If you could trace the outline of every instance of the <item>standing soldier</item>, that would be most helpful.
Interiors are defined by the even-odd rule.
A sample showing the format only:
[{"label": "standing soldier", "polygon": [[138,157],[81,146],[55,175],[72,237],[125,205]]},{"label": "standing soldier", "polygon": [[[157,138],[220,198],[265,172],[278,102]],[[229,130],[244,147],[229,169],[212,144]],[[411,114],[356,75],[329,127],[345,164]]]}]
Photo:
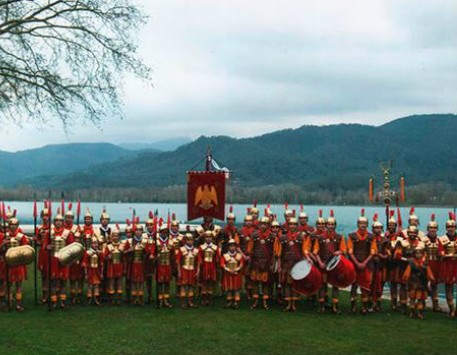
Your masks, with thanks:
[{"label": "standing soldier", "polygon": [[[419,229],[420,222],[418,217],[415,213],[415,206],[411,207],[409,214],[408,225],[409,226],[414,226],[417,228],[418,232],[418,237],[420,241],[423,241],[425,237],[425,234],[421,231]],[[402,231],[405,236],[407,233],[407,229],[406,229]]]},{"label": "standing soldier", "polygon": [[8,222],[8,229],[5,234],[0,234],[0,265],[0,281],[2,281],[2,285],[0,287],[0,307],[4,304],[5,292],[5,287],[8,293],[7,298],[11,303],[7,307],[12,307],[12,285],[15,284],[15,291],[16,309],[19,313],[25,310],[22,304],[23,293],[22,292],[22,283],[27,277],[27,265],[6,266],[5,256],[8,249],[29,244],[28,238],[23,233],[19,231],[19,220],[13,216]]},{"label": "standing soldier", "polygon": [[[402,282],[402,278],[403,276],[400,271],[400,267],[401,261],[399,260],[395,251],[397,248],[397,244],[401,245],[401,241],[403,240],[403,236],[401,228],[397,228],[398,224],[394,216],[395,212],[391,209],[386,234],[385,232],[385,236],[388,242],[389,252],[389,256],[390,256],[387,260],[387,268],[388,280],[390,284],[391,310],[397,310],[398,306],[399,286]],[[398,211],[399,214],[399,208]]]},{"label": "standing soldier", "polygon": [[249,210],[250,215],[252,216],[253,225],[256,229],[258,225],[259,212],[260,213],[259,209],[257,206],[257,201],[254,201],[253,206]]},{"label": "standing soldier", "polygon": [[97,237],[93,237],[90,244],[90,248],[86,250],[83,258],[82,265],[85,269],[86,278],[87,284],[87,292],[86,290],[87,304],[89,305],[93,303],[98,306],[102,305],[101,304],[100,293],[100,285],[102,281],[103,275],[103,254],[99,248],[99,240]]},{"label": "standing soldier", "polygon": [[304,209],[303,205],[300,206],[299,221],[299,230],[300,232],[309,234],[315,232],[315,228],[314,228],[308,224],[308,220],[309,220],[307,213],[304,210]]},{"label": "standing soldier", "polygon": [[390,252],[389,247],[389,241],[383,234],[383,225],[378,219],[378,214],[376,213],[373,218],[372,231],[374,239],[376,244],[377,254],[373,256],[373,278],[371,290],[372,294],[373,310],[378,313],[381,309],[381,300],[385,283],[387,279],[387,261]]},{"label": "standing soldier", "polygon": [[450,317],[455,318],[455,307],[453,299],[454,284],[456,283],[457,279],[457,239],[455,215],[450,212],[449,219],[446,223],[446,234],[440,237],[439,238],[440,245],[441,267],[440,274],[441,280],[445,285],[446,300],[448,304]]},{"label": "standing soldier", "polygon": [[284,206],[285,210],[284,211],[284,222],[282,226],[282,230],[283,234],[286,234],[288,232],[289,228],[289,223],[291,218],[293,218],[293,211],[289,209],[288,203],[286,202]]},{"label": "standing soldier", "polygon": [[275,256],[275,247],[276,243],[278,243],[281,236],[281,227],[280,223],[276,220],[276,215],[274,215],[274,219],[271,223],[271,237],[274,239],[273,246],[272,274],[271,277],[272,279],[270,283],[272,291],[275,291],[276,302],[282,306],[283,300],[282,286],[280,282],[280,277],[278,267],[278,260]]},{"label": "standing soldier", "polygon": [[[124,250],[125,243],[121,243],[119,226],[117,225],[111,232],[111,243],[106,246],[104,253],[104,259],[106,259],[107,273],[106,271],[108,288],[107,292],[110,298],[112,304],[122,305],[122,297],[123,289],[122,285]],[[128,243],[126,247],[129,247]]]},{"label": "standing soldier", "polygon": [[201,291],[202,305],[207,306],[212,305],[213,299],[213,294],[217,277],[217,266],[219,263],[219,249],[216,244],[213,243],[213,235],[211,231],[205,231],[205,242],[200,245],[200,273]]},{"label": "standing soldier", "polygon": [[252,237],[248,246],[248,252],[251,257],[250,264],[250,278],[253,285],[253,302],[251,306],[251,309],[257,308],[260,294],[262,294],[262,306],[265,310],[269,309],[268,302],[270,295],[270,286],[272,282],[271,277],[272,273],[273,255],[273,247],[275,240],[269,228],[269,218],[267,214],[259,220],[259,228],[252,235]]},{"label": "standing soldier", "polygon": [[48,256],[49,253],[46,249],[44,245],[45,241],[49,238],[49,225],[50,221],[49,210],[47,207],[47,203],[45,201],[45,207],[40,214],[42,222],[37,228],[37,246],[39,247],[38,258],[38,269],[41,274],[42,298],[41,302],[44,304],[47,302],[48,296],[48,278],[49,274],[48,265],[49,267]]},{"label": "standing soldier", "polygon": [[[248,208],[247,214],[244,219],[244,224],[240,231],[239,238],[239,247],[243,255],[245,264],[243,268],[244,278],[244,283],[247,300],[250,301],[252,297],[252,283],[249,276],[250,255],[248,253],[248,245],[250,242],[253,233],[256,229],[253,224],[253,219],[250,213],[250,208]],[[223,253],[220,254],[223,255]]]},{"label": "standing soldier", "polygon": [[427,233],[426,237],[424,241],[425,245],[425,251],[426,259],[427,263],[430,268],[433,275],[434,280],[430,285],[430,293],[434,312],[440,312],[441,310],[438,299],[438,284],[440,277],[440,272],[441,264],[439,254],[439,240],[437,235],[438,229],[438,225],[435,219],[435,214],[431,214],[431,219],[427,226]]},{"label": "standing soldier", "polygon": [[[184,236],[180,232],[180,226],[179,222],[176,218],[174,212],[171,219],[169,231],[170,239],[172,241],[173,247],[175,254],[179,251],[180,247],[185,246],[185,240]],[[175,289],[176,295],[179,295],[180,291],[180,279],[178,276],[178,271],[177,261],[176,257],[172,259],[172,275],[175,280]],[[193,244],[197,244],[195,240]],[[199,239],[204,239],[202,238],[196,238]]]},{"label": "standing soldier", "polygon": [[242,254],[237,247],[237,242],[232,238],[228,243],[228,251],[222,255],[221,262],[221,267],[223,271],[222,282],[222,288],[226,295],[226,308],[238,308],[240,300],[240,293],[242,286],[242,270],[244,263],[244,259]]},{"label": "standing soldier", "polygon": [[[82,258],[74,262],[69,268],[70,292],[70,298],[72,304],[80,303],[82,295],[82,291],[84,276],[84,269],[82,266]],[[71,209],[71,204],[70,204],[67,212],[65,213],[64,228],[69,233],[69,237],[73,240],[74,243],[79,243],[83,245],[81,238],[81,234],[79,228],[74,223],[74,215]]]},{"label": "standing soldier", "polygon": [[279,281],[284,288],[284,299],[287,303],[284,309],[286,311],[296,311],[295,301],[299,298],[297,293],[293,291],[292,286],[293,281],[290,275],[290,272],[293,266],[299,261],[303,259],[303,238],[301,234],[298,230],[298,223],[297,219],[293,217],[289,219],[288,230],[287,232],[281,235],[279,239],[277,239],[274,247],[275,255],[278,259],[278,268],[280,276],[280,280]]},{"label": "standing soldier", "polygon": [[357,311],[357,290],[360,286],[361,292],[361,298],[362,306],[361,310],[362,314],[367,314],[368,310],[368,304],[370,296],[373,271],[371,260],[377,253],[376,243],[372,234],[368,232],[368,220],[364,214],[364,209],[362,209],[362,213],[357,222],[358,230],[355,232],[349,234],[347,244],[348,253],[350,258],[354,264],[356,271],[356,280],[351,289],[351,312],[354,313]]},{"label": "standing soldier", "polygon": [[110,217],[104,207],[100,216],[100,226],[95,229],[95,234],[99,241],[99,249],[102,250],[106,247],[105,246],[111,242],[111,232],[112,230],[110,226],[109,227]]},{"label": "standing soldier", "polygon": [[135,221],[133,238],[131,240],[131,244],[127,246],[132,254],[132,262],[130,271],[131,291],[132,304],[137,305],[143,305],[144,299],[145,266],[145,260],[150,257],[150,250],[151,246],[147,237],[143,233],[143,226]]},{"label": "standing soldier", "polygon": [[170,285],[172,273],[171,266],[173,261],[172,260],[175,256],[175,252],[173,246],[173,242],[169,236],[169,230],[166,225],[160,225],[159,229],[159,233],[156,244],[153,246],[158,249],[154,253],[157,257],[156,280],[158,284],[158,289],[159,307],[166,307],[171,308],[172,306],[169,301],[170,297]]},{"label": "standing soldier", "polygon": [[226,217],[227,223],[221,230],[219,234],[218,242],[218,246],[220,249],[222,254],[226,253],[228,249],[228,241],[231,239],[235,239],[239,244],[239,232],[235,225],[236,217],[233,212],[233,208],[234,207],[230,206],[229,212]]},{"label": "standing soldier", "polygon": [[[145,269],[146,287],[148,296],[147,300],[147,304],[152,304],[153,300],[153,287],[154,263],[153,258],[149,257],[145,259]],[[144,234],[144,238],[147,238],[150,250],[152,250],[154,245],[157,233],[156,222],[156,218],[151,211],[149,214],[149,218],[146,222],[146,230]]]},{"label": "standing soldier", "polygon": [[[327,229],[325,233],[317,235],[312,251],[318,266],[323,276],[323,283],[318,295],[319,309],[319,313],[325,313],[325,304],[328,290],[326,270],[326,263],[334,256],[346,253],[346,245],[344,236],[336,232],[336,220],[334,216],[333,210],[330,210],[330,216],[326,222],[326,227]],[[332,311],[335,315],[339,313],[339,289],[332,285]]]},{"label": "standing soldier", "polygon": [[427,298],[428,286],[427,288],[428,281],[434,282],[434,277],[429,265],[427,265],[423,242],[419,242],[414,249],[413,253],[413,257],[409,260],[403,276],[403,281],[407,283],[410,302],[410,318],[416,317],[423,320],[423,311],[426,298]]},{"label": "standing soldier", "polygon": [[54,309],[57,307],[58,300],[60,299],[60,307],[64,310],[67,297],[65,289],[69,276],[69,267],[61,265],[57,256],[58,252],[67,245],[73,242],[70,232],[64,228],[63,223],[64,222],[63,217],[58,210],[57,214],[54,218],[54,224],[52,228],[50,237],[46,242],[46,249],[50,251],[51,263],[50,277],[51,281],[51,302]]},{"label": "standing soldier", "polygon": [[179,248],[176,254],[178,272],[178,276],[180,288],[181,306],[183,308],[194,308],[195,306],[193,301],[195,288],[196,287],[199,274],[199,258],[200,260],[199,248],[195,247],[194,242],[194,237],[190,232],[185,234],[185,245]]}]

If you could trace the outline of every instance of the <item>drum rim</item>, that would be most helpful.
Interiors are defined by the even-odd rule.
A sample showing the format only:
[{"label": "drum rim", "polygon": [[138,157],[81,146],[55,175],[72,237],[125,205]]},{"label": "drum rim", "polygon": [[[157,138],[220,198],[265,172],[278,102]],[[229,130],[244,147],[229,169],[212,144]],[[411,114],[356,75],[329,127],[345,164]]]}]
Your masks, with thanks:
[{"label": "drum rim", "polygon": [[[308,260],[304,259],[299,261],[294,265],[290,271],[290,275],[294,281],[299,281],[304,279],[311,273],[312,267],[313,266]],[[293,276],[292,276],[294,268],[300,264],[304,264],[308,265],[309,269],[308,273],[305,274],[302,278],[298,279],[293,278]]]},{"label": "drum rim", "polygon": [[331,258],[333,259],[330,259],[326,266],[326,270],[329,271],[330,271],[334,270],[337,266],[339,262],[341,259],[341,255],[336,255]]}]

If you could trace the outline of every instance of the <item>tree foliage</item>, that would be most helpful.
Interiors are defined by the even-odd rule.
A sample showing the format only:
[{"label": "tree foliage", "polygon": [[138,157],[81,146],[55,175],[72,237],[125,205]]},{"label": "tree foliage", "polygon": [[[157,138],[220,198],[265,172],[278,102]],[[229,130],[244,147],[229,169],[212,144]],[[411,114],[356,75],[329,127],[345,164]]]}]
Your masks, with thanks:
[{"label": "tree foliage", "polygon": [[0,0],[0,111],[3,120],[9,120],[20,124],[25,121],[45,122],[56,117],[66,126],[74,121],[75,116],[96,124],[107,116],[122,116],[120,89],[127,73],[149,81],[150,75],[149,68],[138,58],[136,35],[140,25],[144,24],[146,18],[142,12],[127,0]]}]

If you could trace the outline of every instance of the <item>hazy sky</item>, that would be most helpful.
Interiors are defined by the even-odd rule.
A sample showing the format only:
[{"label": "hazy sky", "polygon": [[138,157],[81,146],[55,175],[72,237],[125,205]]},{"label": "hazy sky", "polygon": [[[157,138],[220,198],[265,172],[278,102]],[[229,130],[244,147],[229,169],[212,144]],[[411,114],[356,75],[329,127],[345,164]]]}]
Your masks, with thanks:
[{"label": "hazy sky", "polygon": [[251,136],[283,128],[298,127],[304,124],[327,124],[345,122],[378,124],[411,114],[457,112],[457,2],[453,0],[344,0],[242,0],[137,0],[151,18],[140,34],[141,47],[140,54],[153,70],[153,89],[134,79],[127,79],[124,98],[126,117],[123,121],[107,120],[101,132],[90,125],[75,127],[67,137],[58,122],[40,130],[33,126],[17,127],[9,126],[0,128],[0,149],[9,151],[62,142],[145,142],[180,136],[195,138],[201,135]]}]

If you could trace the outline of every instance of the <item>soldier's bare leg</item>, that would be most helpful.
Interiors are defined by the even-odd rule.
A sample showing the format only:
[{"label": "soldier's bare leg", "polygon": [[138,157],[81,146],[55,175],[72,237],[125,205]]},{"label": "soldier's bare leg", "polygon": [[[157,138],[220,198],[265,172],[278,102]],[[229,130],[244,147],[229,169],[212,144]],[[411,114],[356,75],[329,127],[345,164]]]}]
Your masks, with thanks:
[{"label": "soldier's bare leg", "polygon": [[350,295],[351,309],[351,313],[356,313],[357,311],[357,291],[358,287],[357,283],[354,283],[351,287]]},{"label": "soldier's bare leg", "polygon": [[327,294],[327,289],[326,284],[323,284],[321,288],[319,289],[318,294],[318,303],[319,301],[318,313],[324,313],[325,311],[325,301]]},{"label": "soldier's bare leg", "polygon": [[267,282],[263,282],[262,285],[262,307],[266,310],[270,309],[269,308],[268,302],[270,298],[270,284]]},{"label": "soldier's bare leg", "polygon": [[335,314],[340,314],[339,307],[339,288],[332,286],[332,312]]},{"label": "soldier's bare leg", "polygon": [[22,305],[22,300],[23,296],[22,291],[22,282],[16,282],[15,286],[16,292],[16,310],[20,312],[24,311],[25,310],[23,306]]},{"label": "soldier's bare leg", "polygon": [[449,309],[449,313],[450,317],[454,318],[455,316],[455,307],[453,297],[453,288],[454,290],[453,284],[445,284],[445,290],[446,298]]},{"label": "soldier's bare leg", "polygon": [[391,282],[390,285],[391,307],[392,310],[396,310],[397,309],[398,299],[398,284],[393,282]]},{"label": "soldier's bare leg", "polygon": [[251,280],[252,284],[252,297],[253,301],[250,308],[253,309],[257,308],[258,304],[259,297],[259,293],[260,283],[256,280]]},{"label": "soldier's bare leg", "polygon": [[440,306],[439,307],[438,296],[438,284],[434,283],[432,283],[431,286],[431,295],[433,307],[433,312],[441,312],[442,310]]}]

